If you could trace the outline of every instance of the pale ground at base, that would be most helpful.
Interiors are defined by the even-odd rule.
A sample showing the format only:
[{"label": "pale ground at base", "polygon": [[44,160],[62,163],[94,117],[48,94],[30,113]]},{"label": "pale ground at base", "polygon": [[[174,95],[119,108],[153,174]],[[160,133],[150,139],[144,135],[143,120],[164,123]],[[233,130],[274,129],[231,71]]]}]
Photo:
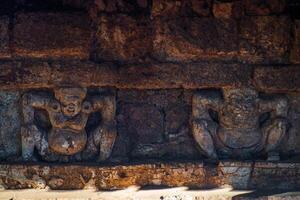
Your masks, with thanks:
[{"label": "pale ground at base", "polygon": [[[0,191],[0,200],[209,200],[228,200],[241,195],[246,195],[251,193],[253,191],[234,191],[230,188],[225,188],[206,190],[190,190],[185,187],[181,187],[162,189],[141,189],[138,187],[133,186],[124,190],[110,191],[79,190],[69,191],[38,190],[34,189],[22,190],[4,190]],[[267,197],[268,200],[285,200],[300,199],[300,192],[295,192],[291,193],[284,193],[268,196]],[[259,199],[258,197],[253,199]]]}]

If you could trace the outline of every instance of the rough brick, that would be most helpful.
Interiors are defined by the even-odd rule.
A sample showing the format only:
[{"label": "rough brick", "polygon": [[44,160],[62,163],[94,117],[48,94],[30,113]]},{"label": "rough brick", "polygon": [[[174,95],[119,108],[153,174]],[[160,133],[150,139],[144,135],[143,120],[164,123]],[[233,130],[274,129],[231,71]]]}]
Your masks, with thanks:
[{"label": "rough brick", "polygon": [[289,17],[285,16],[262,16],[258,17],[245,17],[241,20],[240,45],[240,59],[244,61],[255,63],[264,63],[287,62],[291,33],[290,29],[291,23]]},{"label": "rough brick", "polygon": [[9,46],[9,18],[5,16],[1,17],[0,15],[0,58],[8,58],[12,55],[11,54]]},{"label": "rough brick", "polygon": [[19,154],[21,149],[20,146],[21,146],[19,138],[20,138],[20,132],[21,120],[19,102],[20,93],[15,91],[0,91],[0,128],[1,126],[0,133],[0,160],[4,160],[8,158],[13,159],[11,158],[16,158]]},{"label": "rough brick", "polygon": [[118,88],[137,89],[164,89],[179,88],[194,89],[206,87],[233,87],[246,86],[250,84],[252,71],[252,67],[234,64],[202,63],[188,64],[183,66],[179,64],[163,63],[156,64],[134,65],[119,67],[111,63],[93,64],[95,63],[74,61],[72,62],[61,62],[57,61],[52,63],[48,69],[46,63],[26,64],[32,62],[15,63],[13,62],[3,63],[1,68],[5,70],[0,71],[0,88],[4,89],[27,88],[39,88],[37,87],[51,88],[60,85],[68,84],[81,85],[87,87],[102,87],[109,86]]},{"label": "rough brick", "polygon": [[149,24],[146,19],[136,19],[132,17],[126,15],[122,15],[110,16],[102,15],[98,21],[98,27],[96,37],[97,42],[95,48],[96,58],[97,60],[116,61],[120,62],[125,61],[135,61],[141,59],[147,55],[152,49],[152,39],[151,30]]},{"label": "rough brick", "polygon": [[286,0],[263,0],[265,1],[257,0],[242,0],[243,5],[244,3],[245,14],[250,15],[264,15],[279,14],[283,13],[286,9]]},{"label": "rough brick", "polygon": [[231,18],[233,15],[233,5],[235,5],[231,2],[227,2],[229,3],[214,3],[213,6],[213,11],[214,17],[219,18]]},{"label": "rough brick", "polygon": [[238,39],[237,24],[234,20],[226,19],[203,18],[193,17],[185,17],[177,19],[171,20],[158,19],[154,23],[155,34],[153,43],[154,52],[154,56],[160,60],[177,61],[191,61],[215,59],[216,58],[222,60],[228,60],[233,58],[237,55],[238,49]]},{"label": "rough brick", "polygon": [[172,18],[180,16],[188,16],[195,15],[203,17],[211,16],[212,0],[196,0],[198,1],[190,0],[175,0],[177,1],[171,0],[153,0],[151,13],[152,17],[161,17]]},{"label": "rough brick", "polygon": [[14,52],[17,57],[49,58],[66,58],[85,59],[89,58],[90,34],[90,25],[87,15],[80,13],[17,13],[15,21],[14,34],[14,38],[13,42]]},{"label": "rough brick", "polygon": [[118,90],[118,96],[119,108],[118,113],[119,135],[126,135],[131,138],[130,152],[132,156],[142,158],[148,157],[155,158],[177,158],[185,159],[200,156],[189,134],[189,116],[190,110],[184,98],[182,90]]},{"label": "rough brick", "polygon": [[293,37],[294,35],[292,43],[291,56],[290,58],[291,62],[296,63],[300,63],[300,20],[296,20],[294,24]]},{"label": "rough brick", "polygon": [[254,72],[254,82],[257,88],[267,91],[272,92],[270,91],[279,92],[287,92],[300,91],[300,66],[290,66],[272,67],[267,66],[263,67],[257,67]]}]

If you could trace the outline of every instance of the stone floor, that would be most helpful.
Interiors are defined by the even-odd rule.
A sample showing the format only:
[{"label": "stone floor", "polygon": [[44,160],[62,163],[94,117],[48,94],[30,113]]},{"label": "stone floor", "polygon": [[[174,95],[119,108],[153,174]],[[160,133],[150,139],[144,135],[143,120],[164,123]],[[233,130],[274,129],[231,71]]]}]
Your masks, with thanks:
[{"label": "stone floor", "polygon": [[210,190],[190,190],[186,187],[164,188],[141,188],[133,186],[123,190],[109,191],[78,190],[70,191],[39,190],[35,189],[21,190],[6,190],[0,191],[0,200],[40,200],[44,199],[51,200],[112,200],[283,200],[300,199],[300,192],[274,191],[267,191],[259,192],[240,190],[242,191],[232,190],[230,187]]}]

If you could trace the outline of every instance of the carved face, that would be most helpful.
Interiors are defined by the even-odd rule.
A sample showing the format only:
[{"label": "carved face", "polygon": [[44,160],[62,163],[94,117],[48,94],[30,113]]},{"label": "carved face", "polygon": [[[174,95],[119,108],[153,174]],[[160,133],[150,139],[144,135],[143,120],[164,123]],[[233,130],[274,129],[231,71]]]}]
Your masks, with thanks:
[{"label": "carved face", "polygon": [[253,109],[255,109],[255,106],[256,100],[258,96],[257,92],[254,90],[250,89],[246,88],[248,89],[240,89],[224,90],[224,96],[227,103],[227,106],[232,107],[232,112],[238,114],[245,114],[248,112],[253,112]]},{"label": "carved face", "polygon": [[82,103],[86,95],[86,89],[78,88],[60,88],[56,90],[55,91],[55,96],[57,100],[61,103],[61,109],[64,115],[70,117],[71,117],[75,116],[81,112]]}]

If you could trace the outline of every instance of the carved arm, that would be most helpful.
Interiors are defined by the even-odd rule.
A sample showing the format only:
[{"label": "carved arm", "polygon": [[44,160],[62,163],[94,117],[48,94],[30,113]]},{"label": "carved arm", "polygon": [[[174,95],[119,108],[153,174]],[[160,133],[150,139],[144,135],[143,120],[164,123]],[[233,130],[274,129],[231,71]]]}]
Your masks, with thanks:
[{"label": "carved arm", "polygon": [[193,96],[192,102],[193,106],[192,116],[193,115],[193,120],[198,119],[202,119],[211,120],[211,118],[209,114],[209,109],[211,109],[215,111],[219,111],[219,109],[222,103],[222,100],[220,96],[215,92],[208,91],[205,91],[197,93]]},{"label": "carved arm", "polygon": [[92,105],[93,111],[100,111],[102,115],[102,120],[100,125],[95,130],[93,136],[94,134],[94,141],[96,145],[99,144],[100,150],[99,161],[102,161],[107,159],[110,157],[115,140],[115,139],[117,135],[115,118],[116,106],[115,98],[112,96],[105,96],[103,97],[96,97],[92,99]]},{"label": "carved arm", "polygon": [[259,104],[259,112],[262,114],[267,112],[271,112],[272,118],[279,117],[283,117],[283,118],[287,117],[288,109],[288,100],[286,97],[280,96],[282,97],[276,97],[268,99],[260,99]]},{"label": "carved arm", "polygon": [[50,97],[40,94],[31,93],[27,93],[23,95],[22,101],[23,109],[23,113],[24,123],[27,124],[33,124],[34,116],[34,109],[38,108],[39,109],[47,109],[50,103]]}]

